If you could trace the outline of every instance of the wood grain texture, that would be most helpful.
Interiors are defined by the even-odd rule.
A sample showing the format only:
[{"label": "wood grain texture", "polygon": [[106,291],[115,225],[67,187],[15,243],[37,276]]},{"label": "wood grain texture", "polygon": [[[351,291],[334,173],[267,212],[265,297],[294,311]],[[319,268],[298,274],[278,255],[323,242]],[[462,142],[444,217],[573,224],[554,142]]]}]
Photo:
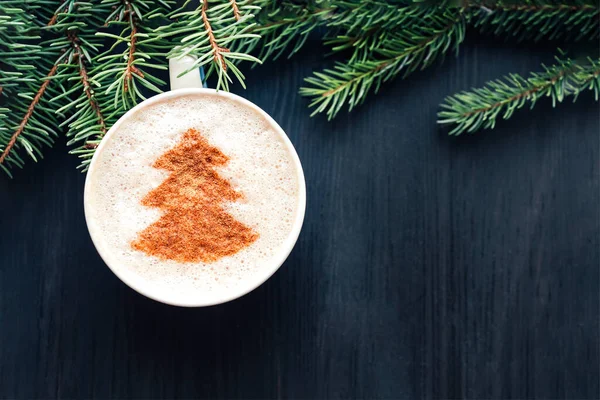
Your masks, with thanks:
[{"label": "wood grain texture", "polygon": [[304,76],[325,65],[311,44],[290,62],[271,63],[251,71],[247,92],[240,93],[270,113],[290,135],[304,165],[308,191],[308,206],[303,232],[289,259],[275,276],[249,295],[225,305],[203,309],[177,309],[144,298],[122,284],[101,261],[88,236],[83,216],[82,195],[84,176],[75,171],[76,161],[60,143],[43,161],[17,172],[13,181],[0,176],[1,237],[0,242],[0,398],[342,398],[599,399],[600,188],[599,183],[600,129],[598,107],[589,97],[553,110],[546,101],[493,130],[451,139],[435,125],[437,108],[444,96],[510,72],[525,73],[552,59],[552,48],[504,45],[480,38],[465,44],[460,57],[389,85],[360,108],[329,123],[322,117],[310,118],[306,100],[296,94]]}]

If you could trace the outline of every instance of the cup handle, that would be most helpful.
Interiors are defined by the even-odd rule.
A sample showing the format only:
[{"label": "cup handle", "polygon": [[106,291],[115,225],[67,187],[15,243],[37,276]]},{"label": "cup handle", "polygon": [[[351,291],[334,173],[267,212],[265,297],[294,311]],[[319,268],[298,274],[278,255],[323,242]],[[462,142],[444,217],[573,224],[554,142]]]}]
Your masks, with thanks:
[{"label": "cup handle", "polygon": [[188,69],[196,60],[196,58],[192,56],[187,55],[177,59],[169,59],[169,66],[170,84],[171,90],[186,88],[201,88],[206,87],[204,80],[204,71],[202,67],[192,70],[180,77],[177,76]]}]

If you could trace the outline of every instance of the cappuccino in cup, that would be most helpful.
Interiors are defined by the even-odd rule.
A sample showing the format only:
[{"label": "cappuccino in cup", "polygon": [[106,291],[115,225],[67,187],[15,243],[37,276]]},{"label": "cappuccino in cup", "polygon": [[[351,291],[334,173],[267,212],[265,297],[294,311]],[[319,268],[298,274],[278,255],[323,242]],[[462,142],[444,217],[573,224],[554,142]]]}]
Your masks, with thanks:
[{"label": "cappuccino in cup", "polygon": [[170,92],[152,99],[133,109],[113,127],[98,149],[88,173],[85,192],[86,219],[94,243],[105,262],[123,281],[147,296],[176,305],[209,305],[235,298],[253,289],[269,277],[288,255],[299,233],[304,212],[305,196],[304,180],[297,154],[281,128],[259,108],[234,95],[203,89]]}]

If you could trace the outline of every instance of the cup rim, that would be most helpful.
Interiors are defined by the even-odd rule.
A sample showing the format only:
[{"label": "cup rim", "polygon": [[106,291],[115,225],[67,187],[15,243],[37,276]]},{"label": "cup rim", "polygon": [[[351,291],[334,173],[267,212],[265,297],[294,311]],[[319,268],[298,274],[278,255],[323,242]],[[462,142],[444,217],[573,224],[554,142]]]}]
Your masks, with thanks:
[{"label": "cup rim", "polygon": [[[119,279],[132,289],[146,297],[165,304],[183,307],[203,307],[226,303],[246,295],[267,281],[283,264],[291,252],[299,236],[303,223],[306,206],[306,188],[305,179],[301,163],[297,153],[287,134],[272,117],[259,107],[245,98],[232,93],[206,88],[187,88],[173,90],[158,94],[138,104],[121,116],[103,137],[90,162],[86,177],[84,188],[84,213],[87,228],[95,248],[106,265]],[[278,251],[272,259],[267,262],[269,265],[260,268],[260,273],[256,279],[251,279],[248,285],[240,284],[225,295],[202,301],[182,301],[178,299],[169,299],[167,295],[153,292],[151,287],[145,286],[143,280],[131,278],[132,275],[122,273],[119,268],[108,261],[106,250],[101,250],[97,243],[101,239],[98,230],[90,230],[90,206],[87,200],[91,190],[90,178],[95,169],[98,156],[103,150],[110,138],[123,122],[141,109],[160,101],[171,98],[203,93],[209,93],[238,102],[254,110],[265,118],[279,135],[290,155],[296,168],[298,183],[298,199],[295,219],[290,232]]]}]

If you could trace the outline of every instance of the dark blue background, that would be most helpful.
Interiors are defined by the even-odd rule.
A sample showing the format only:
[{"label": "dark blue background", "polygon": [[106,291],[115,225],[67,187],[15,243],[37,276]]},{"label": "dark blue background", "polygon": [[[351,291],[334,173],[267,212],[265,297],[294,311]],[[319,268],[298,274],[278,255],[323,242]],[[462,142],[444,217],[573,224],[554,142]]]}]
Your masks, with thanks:
[{"label": "dark blue background", "polygon": [[526,73],[551,60],[555,46],[501,44],[491,38],[475,38],[462,47],[460,57],[387,85],[358,109],[329,123],[321,116],[310,119],[306,100],[296,95],[303,78],[327,65],[314,42],[290,61],[272,62],[248,72],[248,90],[234,89],[269,112],[288,133],[304,165],[308,191],[308,205],[304,227],[295,250],[279,272],[263,286],[233,303],[205,309],[179,309],[147,300],[121,283],[100,260],[87,234],[82,207],[83,176],[75,170],[77,162],[60,140],[43,161],[15,173],[15,179],[0,178],[0,398],[110,397],[303,398],[599,398],[599,304],[600,214],[599,160],[600,130],[598,106],[589,95],[553,110],[548,101],[541,101],[533,112],[518,112],[511,121],[499,123],[496,130],[450,139],[435,123],[438,106],[444,96],[510,72]]}]

